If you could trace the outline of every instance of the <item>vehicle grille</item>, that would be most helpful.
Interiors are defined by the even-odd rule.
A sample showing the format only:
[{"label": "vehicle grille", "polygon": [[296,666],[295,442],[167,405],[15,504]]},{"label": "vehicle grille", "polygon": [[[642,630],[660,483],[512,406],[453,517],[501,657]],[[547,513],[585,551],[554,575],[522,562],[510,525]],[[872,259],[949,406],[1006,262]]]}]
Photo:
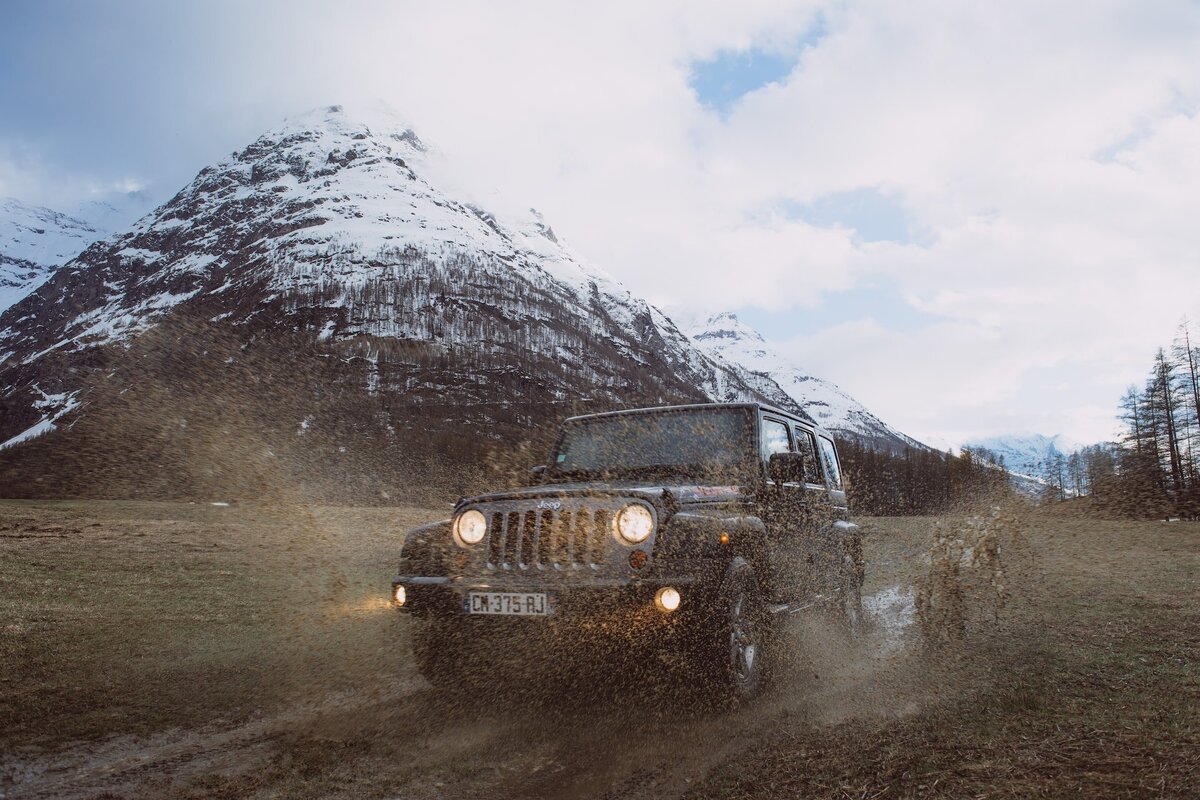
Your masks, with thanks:
[{"label": "vehicle grille", "polygon": [[491,514],[488,565],[494,568],[564,567],[589,565],[603,562],[606,552],[606,539],[611,512],[606,509],[577,508],[554,510],[549,509],[500,511]]}]

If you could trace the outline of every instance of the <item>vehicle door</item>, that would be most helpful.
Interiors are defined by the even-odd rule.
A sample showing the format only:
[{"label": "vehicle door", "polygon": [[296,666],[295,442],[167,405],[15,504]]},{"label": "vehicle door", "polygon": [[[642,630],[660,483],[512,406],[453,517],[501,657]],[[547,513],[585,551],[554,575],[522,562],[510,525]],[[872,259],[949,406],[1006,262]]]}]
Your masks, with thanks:
[{"label": "vehicle door", "polygon": [[804,458],[805,497],[806,501],[800,527],[800,545],[803,561],[803,598],[810,600],[827,593],[831,590],[830,569],[837,555],[833,540],[835,514],[822,460],[818,450],[817,438],[812,429],[798,423],[792,428],[797,448]]},{"label": "vehicle door", "polygon": [[771,479],[768,468],[770,457],[773,453],[796,452],[791,426],[787,420],[771,415],[763,415],[760,419],[761,458],[766,479],[766,489],[763,495],[761,512],[767,532],[767,559],[775,601],[792,602],[798,598],[804,584],[806,571],[802,532],[805,509],[805,484],[798,482],[776,482]]},{"label": "vehicle door", "polygon": [[825,480],[828,487],[829,513],[832,523],[832,529],[829,533],[830,547],[836,560],[833,570],[825,574],[835,581],[836,570],[843,569],[847,563],[852,563],[858,572],[860,581],[863,568],[863,558],[861,550],[861,539],[853,533],[857,527],[849,524],[848,499],[841,467],[834,442],[828,436],[820,435],[817,439]]}]

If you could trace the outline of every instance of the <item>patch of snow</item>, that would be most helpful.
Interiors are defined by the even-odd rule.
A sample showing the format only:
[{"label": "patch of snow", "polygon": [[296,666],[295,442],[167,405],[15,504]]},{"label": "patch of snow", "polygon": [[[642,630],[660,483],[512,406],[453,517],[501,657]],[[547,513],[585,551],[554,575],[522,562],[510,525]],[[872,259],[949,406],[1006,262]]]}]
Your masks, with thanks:
[{"label": "patch of snow", "polygon": [[46,417],[31,427],[2,443],[0,443],[0,450],[5,449],[41,436],[56,429],[51,418]]},{"label": "patch of snow", "polygon": [[58,427],[54,424],[64,416],[79,406],[78,392],[53,394],[44,393],[35,385],[34,389],[42,395],[42,399],[34,402],[34,407],[48,413],[37,423],[0,444],[0,450],[6,449],[49,433]]}]

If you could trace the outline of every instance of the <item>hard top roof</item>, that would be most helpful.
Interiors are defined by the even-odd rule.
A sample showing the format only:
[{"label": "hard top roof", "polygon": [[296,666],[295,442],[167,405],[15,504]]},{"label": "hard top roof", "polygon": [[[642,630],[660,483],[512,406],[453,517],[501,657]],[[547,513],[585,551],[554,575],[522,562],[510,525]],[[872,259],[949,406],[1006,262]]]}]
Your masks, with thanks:
[{"label": "hard top roof", "polygon": [[804,419],[794,413],[785,411],[773,406],[757,402],[727,402],[723,403],[704,403],[673,405],[627,409],[568,417],[563,423],[587,419],[658,412],[675,411],[724,409],[748,409],[780,416],[799,423],[831,438],[831,434],[816,422]]}]

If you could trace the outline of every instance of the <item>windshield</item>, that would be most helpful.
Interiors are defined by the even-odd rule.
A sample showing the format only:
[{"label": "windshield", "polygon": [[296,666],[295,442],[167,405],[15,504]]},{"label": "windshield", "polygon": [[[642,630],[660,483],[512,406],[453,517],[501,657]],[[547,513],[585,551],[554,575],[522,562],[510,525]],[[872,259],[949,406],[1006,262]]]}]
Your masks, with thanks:
[{"label": "windshield", "polygon": [[688,478],[738,482],[747,477],[753,462],[753,415],[750,410],[739,408],[716,408],[617,415],[583,419],[567,423],[551,468],[557,477],[645,478],[659,476],[684,476]]}]

